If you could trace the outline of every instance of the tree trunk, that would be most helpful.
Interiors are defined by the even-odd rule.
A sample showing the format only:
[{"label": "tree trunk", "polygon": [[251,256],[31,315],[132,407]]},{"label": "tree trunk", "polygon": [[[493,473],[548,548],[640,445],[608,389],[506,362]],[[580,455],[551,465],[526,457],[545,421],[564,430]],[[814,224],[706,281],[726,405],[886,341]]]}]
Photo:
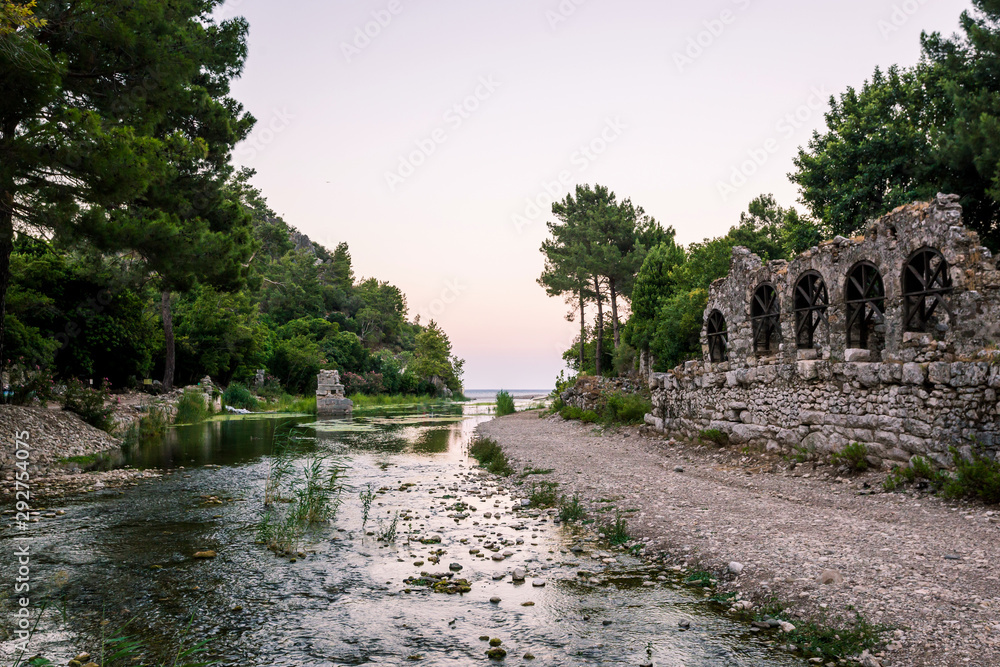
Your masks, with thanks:
[{"label": "tree trunk", "polygon": [[596,344],[595,367],[597,376],[601,376],[602,372],[602,365],[601,361],[602,355],[603,331],[603,306],[599,280],[596,276],[594,279],[597,309],[597,327]]},{"label": "tree trunk", "polygon": [[165,390],[169,390],[173,388],[174,375],[175,371],[175,344],[172,320],[171,303],[170,304],[171,294],[168,290],[164,290],[161,295],[161,312],[164,328],[166,353],[165,358],[165,366],[163,384]]},{"label": "tree trunk", "polygon": [[8,351],[4,344],[6,328],[6,298],[10,280],[10,261],[13,245],[13,215],[14,195],[13,191],[4,190],[0,195],[0,372],[6,369],[7,360],[6,355]]},{"label": "tree trunk", "polygon": [[579,348],[579,366],[580,372],[582,372],[585,364],[585,340],[586,336],[585,331],[585,310],[584,285],[581,283],[579,290],[580,321],[581,325]]},{"label": "tree trunk", "polygon": [[616,351],[619,348],[620,342],[619,321],[617,303],[617,293],[614,279],[609,279],[610,297],[612,312],[614,347]]}]

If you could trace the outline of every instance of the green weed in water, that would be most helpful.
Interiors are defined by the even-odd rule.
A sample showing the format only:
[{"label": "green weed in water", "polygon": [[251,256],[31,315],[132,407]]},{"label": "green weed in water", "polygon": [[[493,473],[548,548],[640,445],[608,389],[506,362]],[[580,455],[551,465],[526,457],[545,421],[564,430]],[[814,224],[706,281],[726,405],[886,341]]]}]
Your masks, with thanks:
[{"label": "green weed in water", "polygon": [[205,420],[212,414],[207,405],[204,393],[196,389],[189,388],[184,391],[177,404],[176,409],[177,409],[174,420],[174,424],[194,424]]},{"label": "green weed in water", "polygon": [[559,516],[562,521],[575,521],[585,519],[586,513],[578,496],[574,495],[571,499],[564,496],[561,497],[559,503]]},{"label": "green weed in water", "polygon": [[500,446],[495,440],[488,438],[480,438],[472,443],[469,451],[471,456],[479,461],[480,465],[492,473],[504,476],[511,476],[514,472]]},{"label": "green weed in water", "polygon": [[369,517],[371,506],[376,494],[373,483],[369,483],[360,493],[360,497],[362,504],[363,517],[362,530],[365,528]]}]

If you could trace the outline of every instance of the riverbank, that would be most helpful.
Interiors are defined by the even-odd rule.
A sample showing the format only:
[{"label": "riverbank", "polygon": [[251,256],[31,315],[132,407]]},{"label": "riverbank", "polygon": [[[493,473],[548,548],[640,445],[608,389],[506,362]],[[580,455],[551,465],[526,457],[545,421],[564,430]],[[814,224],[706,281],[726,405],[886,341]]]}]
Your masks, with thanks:
[{"label": "riverbank", "polygon": [[943,501],[935,497],[880,493],[882,473],[844,478],[830,466],[795,465],[775,456],[678,443],[649,434],[644,428],[602,429],[535,413],[520,413],[480,425],[479,434],[497,440],[516,469],[553,470],[537,479],[560,483],[560,493],[579,495],[593,517],[615,506],[627,518],[630,534],[645,543],[647,555],[661,554],[676,565],[714,572],[720,580],[719,592],[739,592],[742,598],[760,605],[776,598],[788,605],[788,614],[797,619],[852,618],[857,610],[870,623],[890,626],[886,649],[877,656],[884,665],[928,666],[963,665],[983,667],[1000,663],[1000,523],[1000,512],[981,505]]}]

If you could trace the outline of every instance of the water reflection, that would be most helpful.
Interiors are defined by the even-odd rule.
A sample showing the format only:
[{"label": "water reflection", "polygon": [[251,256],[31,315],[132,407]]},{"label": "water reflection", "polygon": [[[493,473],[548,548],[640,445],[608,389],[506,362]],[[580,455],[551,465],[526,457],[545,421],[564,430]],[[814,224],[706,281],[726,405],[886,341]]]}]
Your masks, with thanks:
[{"label": "water reflection", "polygon": [[[548,513],[520,514],[504,486],[517,480],[492,481],[467,462],[465,448],[476,425],[489,416],[463,414],[460,408],[447,410],[382,410],[356,413],[350,420],[316,422],[312,417],[228,420],[175,429],[161,444],[128,454],[130,464],[174,468],[176,472],[123,494],[112,492],[67,503],[65,517],[34,524],[30,533],[38,558],[37,580],[64,605],[72,635],[56,614],[44,621],[34,647],[62,665],[80,649],[93,650],[104,617],[113,627],[130,620],[131,631],[163,654],[184,642],[184,628],[197,637],[211,637],[211,657],[226,665],[313,665],[413,664],[453,666],[488,663],[480,636],[501,638],[512,662],[531,652],[539,665],[639,665],[652,653],[656,665],[788,665],[802,662],[769,649],[743,629],[712,613],[699,596],[654,580],[660,570],[555,524]],[[311,530],[302,545],[308,556],[290,562],[255,544],[272,435],[289,430],[309,450],[334,455],[349,466],[344,501],[335,523]],[[453,572],[469,581],[472,591],[463,595],[443,595],[405,581],[429,573]],[[380,490],[364,529],[358,492],[369,485]],[[392,545],[374,539],[396,516],[400,516],[399,537]],[[525,584],[510,580],[514,566],[528,571]],[[677,632],[678,619],[694,618],[691,632]],[[216,559],[194,559],[193,553],[210,549],[219,553]],[[9,558],[0,575],[11,578]]]}]

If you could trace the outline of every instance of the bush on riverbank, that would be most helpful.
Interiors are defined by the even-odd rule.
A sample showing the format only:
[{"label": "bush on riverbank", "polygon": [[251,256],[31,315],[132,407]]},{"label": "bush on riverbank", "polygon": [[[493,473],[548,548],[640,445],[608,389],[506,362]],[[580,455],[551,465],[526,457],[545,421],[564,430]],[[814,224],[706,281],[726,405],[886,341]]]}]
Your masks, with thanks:
[{"label": "bush on riverbank", "polygon": [[585,423],[599,423],[609,426],[636,425],[644,423],[645,414],[652,411],[652,405],[650,400],[639,394],[628,394],[617,392],[603,397],[599,404],[600,411],[588,410],[583,410],[573,405],[567,405],[560,400],[553,405],[553,409],[565,420],[579,420]]},{"label": "bush on riverbank", "polygon": [[158,437],[165,433],[169,425],[167,413],[159,407],[150,407],[146,414],[129,423],[122,434],[122,448],[128,450],[142,443]]},{"label": "bush on riverbank", "polygon": [[505,390],[500,390],[496,396],[496,416],[500,417],[516,413],[516,409],[513,398],[510,393]]},{"label": "bush on riverbank", "polygon": [[77,379],[71,379],[67,384],[63,399],[63,409],[75,413],[90,425],[110,433],[114,427],[114,421],[112,417],[114,410],[113,406],[107,405],[108,399],[108,392],[103,382],[98,388],[94,389],[84,386],[83,382]]},{"label": "bush on riverbank", "polygon": [[174,424],[194,424],[205,420],[212,414],[206,403],[205,396],[201,391],[195,388],[187,388],[183,393],[177,403]]},{"label": "bush on riverbank", "polygon": [[248,410],[255,410],[259,408],[259,402],[257,398],[249,389],[246,385],[238,382],[232,382],[226,389],[223,394],[222,399],[225,405]]},{"label": "bush on riverbank", "polygon": [[469,451],[470,455],[478,461],[480,465],[491,473],[506,476],[514,475],[514,471],[510,465],[506,456],[499,445],[495,440],[488,438],[479,438],[472,443]]}]

